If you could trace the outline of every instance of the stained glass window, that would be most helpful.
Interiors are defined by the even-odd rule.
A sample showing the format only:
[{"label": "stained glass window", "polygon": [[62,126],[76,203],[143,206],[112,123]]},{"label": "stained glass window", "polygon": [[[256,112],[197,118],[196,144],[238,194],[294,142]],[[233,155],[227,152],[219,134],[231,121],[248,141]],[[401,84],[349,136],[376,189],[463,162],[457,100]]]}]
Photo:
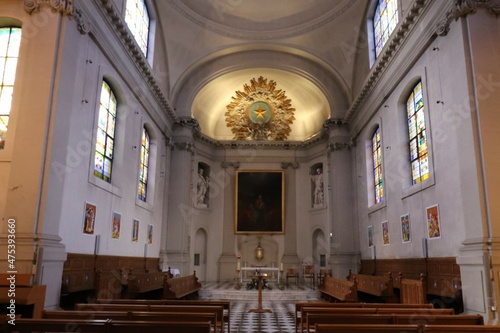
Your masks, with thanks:
[{"label": "stained glass window", "polygon": [[398,9],[397,0],[379,0],[377,5],[373,19],[373,27],[375,46],[375,55],[378,59],[378,57],[388,39],[398,23]]},{"label": "stained glass window", "polygon": [[146,201],[148,176],[149,164],[150,138],[146,128],[143,128],[142,135],[141,145],[140,162],[139,176],[138,193],[138,198],[143,201]]},{"label": "stained glass window", "polygon": [[102,85],[99,110],[95,157],[94,175],[108,182],[111,182],[111,173],[112,167],[115,136],[116,109],[117,105],[116,97],[108,84],[104,80]]},{"label": "stained glass window", "polygon": [[147,55],[148,43],[149,28],[150,22],[148,11],[144,0],[126,0],[126,6],[125,21],[140,48],[145,55]]},{"label": "stained glass window", "polygon": [[422,90],[422,84],[420,81],[414,88],[407,101],[407,111],[408,123],[409,141],[410,159],[412,174],[412,181],[414,185],[429,178],[429,170],[428,155],[426,135],[426,129],[424,113],[424,106]]},{"label": "stained glass window", "polygon": [[4,28],[0,28],[0,149],[4,149],[8,126],[11,108],[11,104],[19,52],[21,37],[21,29],[14,27],[6,27]]},{"label": "stained glass window", "polygon": [[373,167],[374,179],[375,201],[375,205],[384,201],[384,194],[382,174],[382,157],[381,140],[381,136],[380,127],[377,128],[372,138],[372,149]]}]

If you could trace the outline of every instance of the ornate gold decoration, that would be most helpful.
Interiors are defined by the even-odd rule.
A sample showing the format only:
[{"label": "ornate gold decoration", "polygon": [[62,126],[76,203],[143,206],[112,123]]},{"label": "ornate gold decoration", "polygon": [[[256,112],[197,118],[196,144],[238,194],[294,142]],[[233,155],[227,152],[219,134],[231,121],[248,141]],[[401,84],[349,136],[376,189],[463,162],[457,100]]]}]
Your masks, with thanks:
[{"label": "ornate gold decoration", "polygon": [[250,80],[251,85],[244,84],[244,91],[236,91],[231,103],[226,106],[227,110],[225,114],[227,126],[232,130],[235,140],[285,140],[291,132],[290,126],[295,119],[294,114],[295,109],[291,107],[291,100],[287,98],[285,91],[276,88],[276,82],[272,80],[269,81],[261,76],[257,80],[254,78]]}]

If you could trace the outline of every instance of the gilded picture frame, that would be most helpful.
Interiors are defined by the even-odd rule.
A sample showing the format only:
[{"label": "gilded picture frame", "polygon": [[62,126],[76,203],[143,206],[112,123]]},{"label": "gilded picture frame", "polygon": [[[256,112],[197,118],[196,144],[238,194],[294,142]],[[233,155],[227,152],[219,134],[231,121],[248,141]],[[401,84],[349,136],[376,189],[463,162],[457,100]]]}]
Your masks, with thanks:
[{"label": "gilded picture frame", "polygon": [[284,171],[236,171],[235,188],[235,234],[284,234],[285,219],[284,212],[285,192]]}]

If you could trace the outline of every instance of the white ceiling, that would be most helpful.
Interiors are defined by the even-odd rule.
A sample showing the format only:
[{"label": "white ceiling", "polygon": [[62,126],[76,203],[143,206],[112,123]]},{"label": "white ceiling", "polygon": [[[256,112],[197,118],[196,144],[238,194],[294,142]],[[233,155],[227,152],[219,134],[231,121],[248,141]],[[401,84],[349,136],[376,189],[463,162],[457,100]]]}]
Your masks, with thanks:
[{"label": "white ceiling", "polygon": [[284,91],[295,109],[295,119],[288,140],[302,141],[319,133],[325,120],[329,118],[342,118],[352,98],[356,73],[356,63],[365,62],[365,71],[369,70],[366,49],[350,52],[357,49],[368,0],[155,0],[159,21],[164,33],[168,57],[170,96],[174,107],[181,116],[192,116],[199,122],[202,133],[216,140],[229,140],[233,138],[231,129],[226,126],[224,113],[236,91],[242,91],[244,85],[261,76],[276,83],[276,88]]}]

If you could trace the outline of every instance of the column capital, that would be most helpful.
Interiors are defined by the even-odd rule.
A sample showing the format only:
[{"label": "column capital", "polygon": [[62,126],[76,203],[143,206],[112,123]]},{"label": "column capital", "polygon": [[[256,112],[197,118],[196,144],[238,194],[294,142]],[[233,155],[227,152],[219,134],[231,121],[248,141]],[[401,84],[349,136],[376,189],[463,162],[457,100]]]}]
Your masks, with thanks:
[{"label": "column capital", "polygon": [[450,29],[450,25],[453,21],[465,16],[476,13],[478,9],[485,9],[496,16],[500,15],[500,4],[498,1],[490,0],[455,0],[455,4],[453,8],[446,13],[446,18],[438,23],[436,33],[440,36],[446,36]]},{"label": "column capital", "polygon": [[31,15],[40,11],[42,7],[46,7],[50,8],[54,12],[58,12],[64,15],[73,16],[73,0],[25,0],[23,1],[25,11]]}]

